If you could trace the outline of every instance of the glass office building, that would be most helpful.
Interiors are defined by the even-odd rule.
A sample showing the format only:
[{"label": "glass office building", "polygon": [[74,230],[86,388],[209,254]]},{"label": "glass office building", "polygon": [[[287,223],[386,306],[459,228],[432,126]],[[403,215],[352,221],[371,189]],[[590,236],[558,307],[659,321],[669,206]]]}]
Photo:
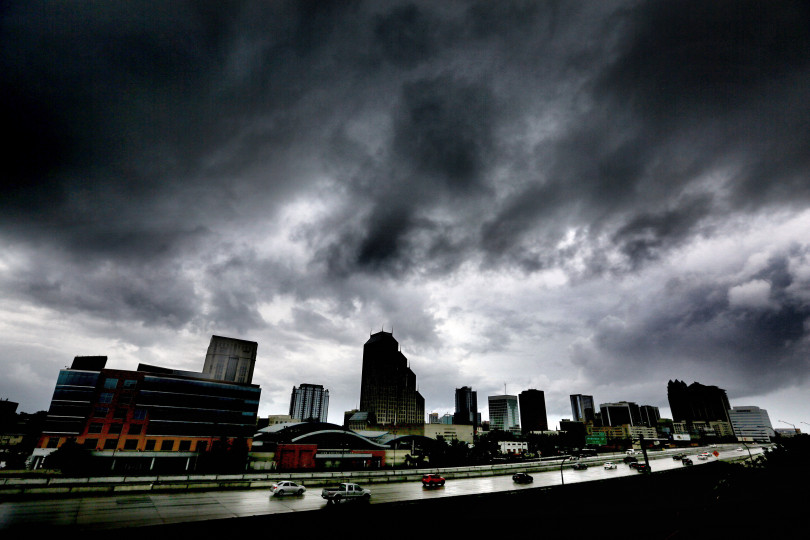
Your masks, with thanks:
[{"label": "glass office building", "polygon": [[183,469],[193,468],[197,456],[210,449],[216,441],[232,441],[241,437],[249,444],[255,429],[261,389],[258,385],[211,380],[201,373],[182,371],[141,364],[136,371],[106,369],[106,357],[76,357],[71,367],[60,371],[44,429],[34,456],[34,466],[40,465],[46,455],[71,439],[92,451],[94,457],[113,459],[110,469],[133,470],[154,470],[156,465],[167,468],[167,458],[179,459]]}]

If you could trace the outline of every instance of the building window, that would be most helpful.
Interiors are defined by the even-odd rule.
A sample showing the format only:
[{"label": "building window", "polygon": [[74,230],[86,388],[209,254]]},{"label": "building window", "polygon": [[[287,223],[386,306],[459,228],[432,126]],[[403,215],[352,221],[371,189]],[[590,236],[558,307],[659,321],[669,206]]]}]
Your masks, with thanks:
[{"label": "building window", "polygon": [[126,417],[126,412],[128,411],[124,408],[116,408],[115,411],[114,418],[118,419],[122,419]]},{"label": "building window", "polygon": [[148,451],[152,451],[155,450],[156,441],[154,439],[150,439],[148,440],[147,440],[145,445],[144,450]]},{"label": "building window", "polygon": [[57,437],[49,437],[47,441],[46,448],[57,448],[58,446],[59,438]]},{"label": "building window", "polygon": [[86,438],[84,442],[84,447],[87,449],[91,450],[95,450],[97,447],[98,443],[98,439],[96,438]]},{"label": "building window", "polygon": [[92,433],[97,434],[101,433],[102,431],[103,424],[99,422],[92,422],[91,424],[90,422],[88,429],[88,433]]},{"label": "building window", "polygon": [[136,450],[137,448],[138,440],[136,439],[126,439],[124,443],[124,450]]},{"label": "building window", "polygon": [[134,388],[137,384],[137,380],[124,380],[123,384],[123,388],[128,389]]},{"label": "building window", "polygon": [[205,452],[207,449],[207,445],[208,445],[207,441],[198,441],[195,450],[198,452]]},{"label": "building window", "polygon": [[99,400],[98,398],[99,403],[111,403],[113,399],[114,394],[109,392],[104,392],[99,395]]},{"label": "building window", "polygon": [[142,420],[146,419],[147,413],[146,409],[140,408],[135,408],[132,414],[132,419],[135,420]]},{"label": "building window", "polygon": [[104,449],[107,450],[114,450],[117,448],[118,440],[116,439],[106,439],[104,443]]},{"label": "building window", "polygon": [[95,407],[93,414],[94,417],[102,418],[106,417],[109,411],[109,408],[105,407]]},{"label": "building window", "polygon": [[182,440],[179,442],[179,446],[178,450],[181,451],[190,451],[191,445],[191,441],[189,440]]},{"label": "building window", "polygon": [[113,434],[120,434],[122,430],[122,424],[118,423],[114,424],[110,424],[108,429],[108,433]]},{"label": "building window", "polygon": [[141,424],[130,424],[128,430],[128,434],[131,435],[140,435],[142,431],[143,425]]},{"label": "building window", "polygon": [[115,389],[117,386],[118,379],[111,378],[107,378],[104,382],[104,388],[107,389]]}]

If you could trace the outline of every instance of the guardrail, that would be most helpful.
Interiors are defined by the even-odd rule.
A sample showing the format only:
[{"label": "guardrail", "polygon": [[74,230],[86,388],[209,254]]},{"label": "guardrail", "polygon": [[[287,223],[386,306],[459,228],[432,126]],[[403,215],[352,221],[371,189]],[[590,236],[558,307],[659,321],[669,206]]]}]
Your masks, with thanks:
[{"label": "guardrail", "polygon": [[[207,475],[195,474],[182,475],[75,477],[46,477],[42,478],[0,477],[0,499],[35,497],[104,495],[123,493],[154,493],[174,491],[266,488],[280,480],[293,480],[310,487],[329,485],[342,481],[349,481],[365,484],[404,482],[420,480],[423,474],[440,472],[447,479],[492,476],[511,473],[516,471],[539,472],[560,469],[561,458],[488,465],[445,468],[427,467],[412,469],[389,469],[373,470],[252,473]],[[600,464],[606,461],[620,461],[623,454],[606,455],[579,459],[590,464]],[[656,454],[649,459],[668,457],[667,453]]]}]

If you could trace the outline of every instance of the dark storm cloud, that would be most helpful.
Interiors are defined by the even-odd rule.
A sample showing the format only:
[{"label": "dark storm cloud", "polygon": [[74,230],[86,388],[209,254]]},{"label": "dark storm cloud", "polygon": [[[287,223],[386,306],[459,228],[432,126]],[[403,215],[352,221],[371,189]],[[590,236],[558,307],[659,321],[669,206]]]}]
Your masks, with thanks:
[{"label": "dark storm cloud", "polygon": [[[592,340],[600,360],[592,373],[655,373],[663,367],[670,372],[706,372],[727,380],[738,389],[756,381],[759,391],[769,391],[790,384],[800,384],[807,380],[810,343],[806,330],[810,322],[810,306],[788,289],[797,280],[786,271],[786,260],[775,256],[755,279],[767,278],[771,289],[767,304],[736,304],[729,301],[730,284],[714,282],[692,282],[674,278],[664,287],[645,295],[639,304],[625,311],[622,317],[597,323]],[[805,289],[810,283],[801,283]]]},{"label": "dark storm cloud", "polygon": [[[393,2],[20,2],[4,3],[0,28],[0,117],[12,138],[2,149],[7,181],[0,203],[0,232],[7,246],[2,275],[5,297],[67,314],[200,332],[312,329],[344,344],[355,338],[340,333],[342,323],[373,314],[398,327],[408,347],[440,347],[435,298],[414,284],[437,286],[460,270],[535,278],[542,271],[558,271],[574,297],[586,286],[597,297],[662,268],[677,250],[737,229],[731,224],[804,210],[810,197],[810,31],[808,2]],[[750,377],[761,363],[806,369],[807,287],[800,272],[806,256],[783,253],[763,269],[740,280],[707,272],[699,278],[663,279],[671,285],[629,292],[614,302],[631,315],[610,317],[604,302],[571,317],[595,328],[591,352],[656,369],[681,359],[737,365]],[[485,342],[514,344],[537,329],[510,305],[482,315]],[[289,295],[297,305],[274,326],[262,317],[268,303]],[[631,309],[639,297],[648,301],[642,310]],[[775,373],[771,388],[787,379]]]}]

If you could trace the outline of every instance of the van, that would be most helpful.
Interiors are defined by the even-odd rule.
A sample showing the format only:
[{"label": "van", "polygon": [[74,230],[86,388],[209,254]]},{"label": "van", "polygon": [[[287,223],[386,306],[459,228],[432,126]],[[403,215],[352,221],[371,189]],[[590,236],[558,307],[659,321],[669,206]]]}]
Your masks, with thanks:
[{"label": "van", "polygon": [[635,455],[636,453],[637,452],[633,449],[630,449],[626,451],[626,455]]}]

